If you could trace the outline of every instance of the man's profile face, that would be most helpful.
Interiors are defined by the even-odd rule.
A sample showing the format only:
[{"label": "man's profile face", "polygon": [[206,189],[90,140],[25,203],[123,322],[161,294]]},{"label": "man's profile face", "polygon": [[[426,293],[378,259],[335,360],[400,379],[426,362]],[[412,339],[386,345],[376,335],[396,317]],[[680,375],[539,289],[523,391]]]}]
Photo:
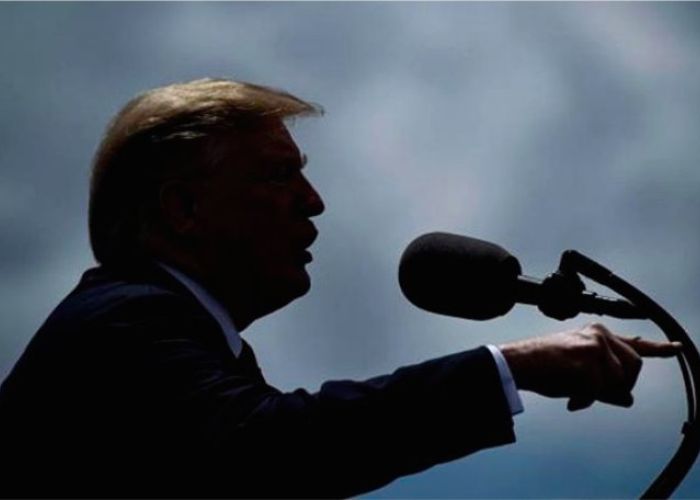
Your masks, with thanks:
[{"label": "man's profile face", "polygon": [[230,287],[245,290],[255,297],[261,298],[262,308],[275,310],[307,292],[310,286],[310,279],[304,267],[312,258],[307,250],[318,234],[309,218],[321,214],[325,207],[320,197],[302,173],[305,160],[283,123],[276,119],[246,132],[233,132],[231,142],[224,136],[216,169],[203,185],[197,208],[201,229],[204,265],[221,295],[225,295]]}]

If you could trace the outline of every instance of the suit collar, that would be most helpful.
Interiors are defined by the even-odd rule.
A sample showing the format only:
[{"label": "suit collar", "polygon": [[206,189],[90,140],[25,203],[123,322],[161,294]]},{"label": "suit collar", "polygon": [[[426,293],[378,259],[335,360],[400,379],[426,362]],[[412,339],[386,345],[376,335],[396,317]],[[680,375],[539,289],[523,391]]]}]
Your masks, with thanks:
[{"label": "suit collar", "polygon": [[221,303],[206,290],[202,285],[180,270],[164,263],[156,261],[156,264],[175,278],[191,292],[198,301],[211,315],[218,323],[233,353],[238,357],[243,347],[242,340],[228,312]]},{"label": "suit collar", "polygon": [[112,266],[100,265],[87,270],[83,275],[78,286],[78,291],[84,288],[89,288],[103,284],[117,282],[154,285],[168,290],[178,294],[189,296],[196,300],[196,298],[187,287],[164,269],[160,267],[153,262],[137,262],[127,266]]}]

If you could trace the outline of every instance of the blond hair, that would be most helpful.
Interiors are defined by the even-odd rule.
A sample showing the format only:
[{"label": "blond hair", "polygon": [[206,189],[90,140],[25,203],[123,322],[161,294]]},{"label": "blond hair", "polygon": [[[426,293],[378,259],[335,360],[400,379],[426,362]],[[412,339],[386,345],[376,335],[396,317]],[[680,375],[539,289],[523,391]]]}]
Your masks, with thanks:
[{"label": "blond hair", "polygon": [[95,155],[91,173],[89,211],[89,230],[91,246],[96,260],[103,264],[123,264],[144,257],[142,245],[144,232],[153,219],[159,185],[169,178],[187,178],[203,174],[203,166],[213,161],[210,153],[212,145],[222,132],[245,128],[271,118],[281,120],[292,117],[323,114],[319,105],[303,101],[283,91],[248,83],[222,79],[202,79],[183,83],[178,83],[150,90],[134,98],[113,118]]}]

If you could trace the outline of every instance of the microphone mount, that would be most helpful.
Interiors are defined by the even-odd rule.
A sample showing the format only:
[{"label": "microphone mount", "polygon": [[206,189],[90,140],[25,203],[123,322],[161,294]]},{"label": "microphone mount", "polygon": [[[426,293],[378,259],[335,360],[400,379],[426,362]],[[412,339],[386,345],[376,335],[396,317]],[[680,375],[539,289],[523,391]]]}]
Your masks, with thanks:
[{"label": "microphone mount", "polygon": [[539,310],[545,315],[559,320],[563,320],[571,318],[577,315],[581,310],[578,303],[585,289],[585,285],[579,276],[574,272],[563,270],[561,266],[558,270],[546,277],[542,282],[542,292],[547,298],[538,305]]},{"label": "microphone mount", "polygon": [[569,253],[569,257],[563,257],[559,269],[545,278],[541,282],[535,278],[524,276],[520,276],[515,284],[519,302],[532,305],[536,305],[543,314],[554,319],[563,320],[573,318],[582,312],[586,313],[610,316],[622,319],[648,319],[647,313],[630,301],[603,296],[585,289],[585,285],[570,262],[571,258]]},{"label": "microphone mount", "polygon": [[611,289],[626,300],[609,299],[612,308],[604,314],[620,318],[639,319],[649,319],[658,326],[668,339],[682,344],[682,350],[677,356],[684,382],[687,397],[688,417],[682,428],[683,437],[678,449],[669,462],[640,498],[668,498],[683,480],[696,460],[700,450],[700,422],[698,418],[698,391],[700,387],[700,353],[682,326],[665,310],[648,296],[632,285],[592,259],[574,250],[567,250],[562,254],[559,269],[544,280],[541,289],[548,300],[541,301],[539,308],[547,316],[562,320],[572,318],[585,309],[586,297],[599,296],[587,291],[579,275],[583,276]]}]

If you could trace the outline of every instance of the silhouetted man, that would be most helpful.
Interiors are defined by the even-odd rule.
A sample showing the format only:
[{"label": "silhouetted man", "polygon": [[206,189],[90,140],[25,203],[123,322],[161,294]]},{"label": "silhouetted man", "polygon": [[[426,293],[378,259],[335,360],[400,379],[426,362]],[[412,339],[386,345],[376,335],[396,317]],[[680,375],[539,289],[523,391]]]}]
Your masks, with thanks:
[{"label": "silhouetted man", "polygon": [[552,397],[570,397],[570,409],[584,408],[597,400],[628,407],[632,402],[631,392],[645,355],[673,356],[679,346],[616,336],[600,325],[495,347],[487,346],[435,359],[363,382],[341,381],[325,383],[315,395],[300,389],[286,394],[267,384],[249,345],[238,334],[254,321],[281,308],[310,289],[308,249],[318,234],[310,219],[322,213],[323,201],[302,173],[305,160],[283,124],[286,118],[318,113],[318,108],[286,93],[254,85],[222,80],[202,80],[155,89],[134,99],[113,120],[96,155],[91,185],[89,224],[91,244],[99,266],[90,270],[38,331],[0,390],[0,428],[5,464],[0,489],[10,496],[263,496],[268,497],[351,496],[372,490],[400,477],[484,448],[514,442],[512,415],[522,410],[517,389],[531,390]]}]

